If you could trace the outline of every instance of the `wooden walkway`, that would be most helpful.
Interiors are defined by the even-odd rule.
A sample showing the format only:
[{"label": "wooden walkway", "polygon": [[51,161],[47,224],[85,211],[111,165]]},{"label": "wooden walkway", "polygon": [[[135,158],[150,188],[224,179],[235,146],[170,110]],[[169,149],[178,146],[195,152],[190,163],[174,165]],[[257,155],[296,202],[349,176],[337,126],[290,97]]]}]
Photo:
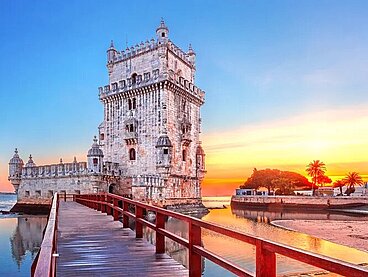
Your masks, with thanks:
[{"label": "wooden walkway", "polygon": [[143,239],[136,239],[133,231],[127,228],[123,228],[122,222],[114,221],[112,217],[84,206],[75,202],[64,202],[60,201],[59,212],[57,250],[60,256],[57,259],[57,275],[60,276],[188,276],[188,270],[166,254],[155,254],[155,247],[147,242]]}]

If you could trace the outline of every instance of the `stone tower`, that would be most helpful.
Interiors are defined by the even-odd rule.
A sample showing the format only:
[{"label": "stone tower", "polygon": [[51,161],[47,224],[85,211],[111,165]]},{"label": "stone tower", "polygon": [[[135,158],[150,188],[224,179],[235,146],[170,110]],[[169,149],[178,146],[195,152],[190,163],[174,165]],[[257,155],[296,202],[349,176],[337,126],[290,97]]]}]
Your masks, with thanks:
[{"label": "stone tower", "polygon": [[[200,108],[204,103],[204,92],[195,86],[195,53],[191,45],[186,52],[177,47],[169,38],[169,29],[162,20],[156,31],[156,39],[152,39],[121,51],[116,50],[112,42],[107,51],[107,66],[109,78],[109,84],[99,88],[99,96],[104,108],[104,119],[99,128],[99,142],[102,147],[104,164],[118,164],[121,178],[121,189],[128,187],[134,199],[143,200],[154,204],[166,206],[180,204],[191,204],[200,203],[201,195],[201,185],[205,172],[205,154],[200,144],[199,137],[201,126]],[[127,193],[120,190],[121,195]]]}]

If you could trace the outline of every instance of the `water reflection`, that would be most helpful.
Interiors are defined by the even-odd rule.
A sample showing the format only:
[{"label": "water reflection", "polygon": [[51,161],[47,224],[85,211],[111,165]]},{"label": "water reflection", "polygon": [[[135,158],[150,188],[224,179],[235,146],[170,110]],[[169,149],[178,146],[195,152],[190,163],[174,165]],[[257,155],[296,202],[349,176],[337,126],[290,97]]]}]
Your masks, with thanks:
[{"label": "water reflection", "polygon": [[[215,209],[201,219],[213,222],[227,227],[289,245],[328,256],[358,264],[368,262],[368,253],[320,239],[301,233],[290,231],[270,225],[271,220],[286,219],[313,219],[317,220],[321,219],[340,220],[367,220],[368,216],[362,217],[353,217],[347,214],[337,214],[321,212],[313,213],[275,212],[256,210],[249,210],[231,209],[230,207],[226,209]],[[202,231],[202,242],[205,248],[251,271],[255,271],[255,247],[204,229]],[[320,270],[316,268],[279,255],[277,257],[277,274],[293,274]],[[166,244],[167,252],[176,260],[183,264],[188,265],[188,253],[186,248],[172,241],[167,239]],[[171,218],[166,222],[166,228],[172,232],[185,238],[188,238],[188,228],[187,223]],[[232,276],[232,274],[222,269],[206,260],[204,264],[204,276]],[[152,243],[154,241],[154,232],[147,230],[146,235]]]},{"label": "water reflection", "polygon": [[47,216],[16,216],[9,218],[0,218],[0,245],[1,243],[0,252],[0,275],[10,274],[10,276],[20,275],[24,276],[30,274],[31,264],[41,244],[43,235],[43,231],[47,223]]}]

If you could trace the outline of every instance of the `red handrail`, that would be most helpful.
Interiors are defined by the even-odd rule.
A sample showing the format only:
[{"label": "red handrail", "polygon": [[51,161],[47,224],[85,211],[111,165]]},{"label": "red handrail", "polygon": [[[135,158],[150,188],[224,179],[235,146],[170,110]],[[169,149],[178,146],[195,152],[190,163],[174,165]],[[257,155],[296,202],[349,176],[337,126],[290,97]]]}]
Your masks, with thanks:
[{"label": "red handrail", "polygon": [[50,276],[56,276],[56,259],[55,255],[57,247],[57,225],[58,215],[59,201],[59,197],[57,193],[54,194],[52,204],[47,225],[44,232],[44,235],[40,249],[35,259],[32,264],[31,271],[31,276],[41,277]]},{"label": "red handrail", "polygon": [[[189,274],[194,277],[201,276],[202,270],[202,257],[206,258],[237,275],[242,276],[254,276],[254,273],[249,271],[206,249],[201,244],[201,229],[203,228],[256,246],[256,269],[255,276],[260,277],[269,277],[276,276],[276,253],[341,275],[361,277],[368,276],[368,269],[346,262],[279,243],[262,238],[226,228],[222,226],[158,207],[132,200],[124,197],[108,193],[98,193],[100,194],[75,195],[75,200],[79,203],[113,216],[114,220],[118,220],[121,214],[123,217],[123,227],[129,227],[129,218],[133,219],[136,225],[135,229],[137,238],[142,238],[143,234],[142,230],[143,224],[156,232],[156,253],[165,253],[165,236],[184,246],[189,249]],[[165,217],[169,216],[189,223],[189,240],[185,239],[165,229]],[[143,218],[144,210],[148,211],[152,211],[156,213],[156,220],[155,224],[148,221]],[[135,214],[129,211],[129,204],[134,206]]]}]

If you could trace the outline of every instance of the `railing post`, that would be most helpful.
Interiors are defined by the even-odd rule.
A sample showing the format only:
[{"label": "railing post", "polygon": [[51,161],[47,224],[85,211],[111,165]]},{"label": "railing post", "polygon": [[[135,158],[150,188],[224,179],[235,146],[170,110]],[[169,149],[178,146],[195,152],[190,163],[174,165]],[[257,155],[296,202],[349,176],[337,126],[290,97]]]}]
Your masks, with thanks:
[{"label": "railing post", "polygon": [[[107,213],[107,215],[111,215],[112,214],[112,210],[110,206],[106,205]],[[111,198],[108,194],[106,197],[106,201],[108,205],[109,204],[111,203]]]},{"label": "railing post", "polygon": [[[117,221],[119,218],[119,214],[118,210],[114,209],[113,210],[113,215],[114,221]],[[113,197],[113,202],[114,208],[117,207],[118,207],[118,199],[114,198]]]},{"label": "railing post", "polygon": [[[123,228],[129,228],[129,216],[123,213]],[[125,201],[123,203],[123,210],[124,212],[128,212],[129,210],[129,203]]]},{"label": "railing post", "polygon": [[143,218],[143,208],[137,205],[135,207],[135,213],[136,219],[135,224],[136,234],[136,238],[142,238],[143,236],[143,227],[142,223],[138,222],[139,217],[140,218]]},{"label": "railing post", "polygon": [[271,252],[263,248],[263,243],[261,240],[257,240],[256,243],[256,277],[275,277],[276,275],[276,256],[274,252]]},{"label": "railing post", "polygon": [[[97,203],[97,211],[101,211],[101,204],[99,203]],[[101,196],[99,195],[97,195],[97,201],[100,202],[101,200]]]},{"label": "railing post", "polygon": [[[157,229],[156,234],[156,253],[165,253],[165,237],[164,235],[159,233]],[[158,212],[156,212],[156,228],[159,229],[157,228],[165,229],[165,216],[162,214]]]},{"label": "railing post", "polygon": [[192,221],[190,221],[189,224],[189,276],[192,277],[198,277],[202,275],[202,259],[200,255],[195,253],[194,250],[194,246],[196,245],[200,246],[201,244],[201,228],[198,226],[194,225]]},{"label": "railing post", "polygon": [[101,205],[101,211],[102,213],[106,213],[106,199],[105,201],[106,195],[104,194],[103,193],[100,197],[101,202],[103,202]]}]

